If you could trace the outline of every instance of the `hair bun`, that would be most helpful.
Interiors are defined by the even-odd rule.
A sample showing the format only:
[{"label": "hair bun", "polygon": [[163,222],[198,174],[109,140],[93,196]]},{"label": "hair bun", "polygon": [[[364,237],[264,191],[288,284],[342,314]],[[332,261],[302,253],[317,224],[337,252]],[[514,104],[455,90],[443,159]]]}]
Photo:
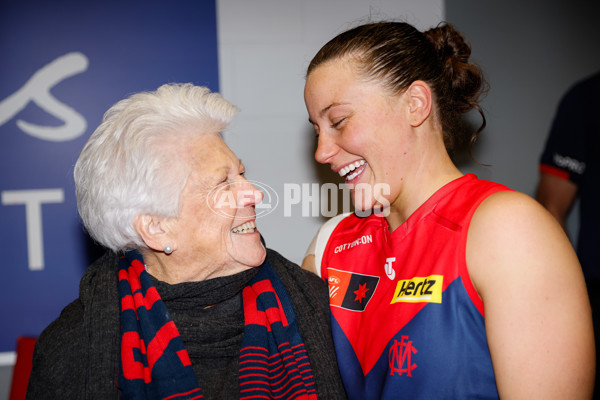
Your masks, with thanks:
[{"label": "hair bun", "polygon": [[432,44],[439,58],[446,68],[453,68],[456,63],[467,63],[471,54],[471,47],[466,41],[463,35],[454,29],[452,25],[444,24],[434,28],[430,29],[424,33],[426,37]]},{"label": "hair bun", "polygon": [[[455,30],[453,26],[448,24],[444,24],[423,33],[432,44],[442,65],[443,71],[446,76],[449,87],[452,91],[457,91],[464,96],[466,111],[472,107],[474,102],[477,102],[482,92],[481,90],[485,83],[481,69],[476,65],[469,62],[471,51],[471,47],[462,34]],[[461,104],[455,104],[456,107]]]},{"label": "hair bun", "polygon": [[[469,61],[471,54],[471,46],[460,32],[456,31],[452,25],[444,23],[425,32],[424,35],[433,46],[440,62],[440,66],[446,82],[444,93],[445,102],[440,103],[441,112],[450,115],[456,112],[463,114],[475,108],[482,116],[482,124],[469,141],[471,145],[486,124],[484,115],[479,105],[480,98],[487,92],[488,87],[484,77],[483,72],[479,66]],[[465,141],[457,131],[450,136],[455,138],[455,142]],[[460,125],[452,124],[455,128]]]}]

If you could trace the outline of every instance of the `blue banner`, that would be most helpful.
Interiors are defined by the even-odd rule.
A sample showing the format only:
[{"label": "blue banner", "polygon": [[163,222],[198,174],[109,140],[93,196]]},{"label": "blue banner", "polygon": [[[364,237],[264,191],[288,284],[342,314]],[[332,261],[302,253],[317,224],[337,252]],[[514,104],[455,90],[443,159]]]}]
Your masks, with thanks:
[{"label": "blue banner", "polygon": [[75,161],[87,139],[100,122],[104,112],[117,101],[135,92],[154,89],[167,82],[191,82],[218,91],[218,69],[216,7],[214,0],[153,0],[55,1],[22,0],[0,4],[0,220],[1,224],[0,299],[1,309],[0,352],[14,351],[17,335],[36,336],[59,315],[61,309],[78,296],[78,283],[85,269],[101,250],[88,239],[78,218],[72,174]]}]

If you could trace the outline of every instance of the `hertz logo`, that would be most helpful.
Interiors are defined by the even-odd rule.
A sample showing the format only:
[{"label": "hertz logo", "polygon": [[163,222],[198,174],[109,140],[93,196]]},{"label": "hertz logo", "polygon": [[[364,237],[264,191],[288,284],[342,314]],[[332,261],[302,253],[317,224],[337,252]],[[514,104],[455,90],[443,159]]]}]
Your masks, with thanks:
[{"label": "hertz logo", "polygon": [[423,302],[442,303],[442,293],[443,275],[432,275],[427,277],[417,277],[407,280],[402,280],[398,281],[393,298],[390,304],[401,302],[410,302],[414,303],[419,302]]}]

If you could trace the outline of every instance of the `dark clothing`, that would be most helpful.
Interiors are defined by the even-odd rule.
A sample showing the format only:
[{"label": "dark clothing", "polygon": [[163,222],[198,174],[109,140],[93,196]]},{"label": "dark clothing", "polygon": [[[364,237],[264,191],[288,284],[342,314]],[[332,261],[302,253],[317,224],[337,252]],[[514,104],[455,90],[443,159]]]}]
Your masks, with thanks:
[{"label": "dark clothing", "polygon": [[600,400],[600,259],[596,251],[600,238],[600,120],[597,116],[600,105],[600,72],[573,85],[562,98],[558,109],[540,161],[540,171],[568,180],[577,185],[577,196],[580,200],[579,209],[579,228],[576,247],[578,256],[586,282],[593,315],[596,344],[596,383],[594,398]]},{"label": "dark clothing", "polygon": [[[107,253],[88,268],[81,281],[79,298],[66,307],[59,318],[46,328],[37,342],[33,360],[34,364],[27,395],[27,399],[118,399],[120,394],[116,386],[120,360],[120,341],[119,304],[117,288],[117,254]],[[249,270],[236,275],[202,282],[171,285],[155,281],[158,290],[174,320],[189,353],[195,371],[206,398],[235,399],[239,397],[238,370],[239,352],[244,324],[242,308],[238,294],[241,289],[254,275],[254,270]],[[338,370],[331,337],[327,286],[316,276],[301,269],[273,250],[268,250],[268,260],[287,290],[294,307],[301,335],[306,347],[315,379],[318,399],[346,399]],[[202,308],[215,303],[214,307]]]},{"label": "dark clothing", "polygon": [[597,116],[600,105],[600,73],[574,85],[563,97],[558,108],[544,151],[541,157],[541,171],[570,180],[578,186],[578,196],[580,200],[579,230],[577,242],[577,253],[586,279],[600,280],[600,259],[595,252],[600,240],[600,120]]}]

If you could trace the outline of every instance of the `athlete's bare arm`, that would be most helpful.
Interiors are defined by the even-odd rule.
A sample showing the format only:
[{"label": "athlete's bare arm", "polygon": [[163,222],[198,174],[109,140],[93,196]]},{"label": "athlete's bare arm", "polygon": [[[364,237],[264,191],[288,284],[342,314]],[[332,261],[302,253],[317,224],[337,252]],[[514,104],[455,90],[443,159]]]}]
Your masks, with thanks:
[{"label": "athlete's bare arm", "polygon": [[317,274],[315,262],[315,255],[313,254],[307,254],[309,255],[305,255],[304,259],[303,259],[301,267],[306,270],[311,272]]},{"label": "athlete's bare arm", "polygon": [[526,399],[590,399],[594,384],[595,356],[591,311],[581,269],[573,249],[559,224],[542,206],[528,196],[514,192],[499,192],[487,198],[476,211],[469,229],[467,247],[467,264],[472,281],[484,303],[486,330],[500,397]]}]

